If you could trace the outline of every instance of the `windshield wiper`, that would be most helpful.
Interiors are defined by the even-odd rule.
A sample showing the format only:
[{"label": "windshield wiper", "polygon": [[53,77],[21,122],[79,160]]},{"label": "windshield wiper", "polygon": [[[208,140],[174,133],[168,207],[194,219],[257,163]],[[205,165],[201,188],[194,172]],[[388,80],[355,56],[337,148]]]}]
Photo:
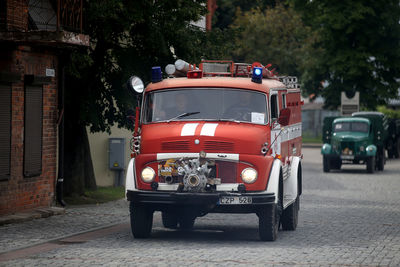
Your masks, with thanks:
[{"label": "windshield wiper", "polygon": [[189,116],[196,114],[198,114],[201,112],[187,112],[183,113],[172,118],[167,120],[167,122],[171,122],[170,121],[178,119]]}]

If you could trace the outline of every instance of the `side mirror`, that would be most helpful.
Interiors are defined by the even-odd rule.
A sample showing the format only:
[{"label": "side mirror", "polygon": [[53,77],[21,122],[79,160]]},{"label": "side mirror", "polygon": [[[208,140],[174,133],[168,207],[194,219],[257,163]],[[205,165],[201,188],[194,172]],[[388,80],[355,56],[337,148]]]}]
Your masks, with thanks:
[{"label": "side mirror", "polygon": [[142,80],[140,78],[136,76],[131,76],[133,77],[130,77],[127,83],[127,86],[130,91],[134,94],[139,94],[143,93],[144,89],[144,85]]},{"label": "side mirror", "polygon": [[287,126],[289,123],[291,112],[292,111],[288,108],[285,108],[281,110],[280,113],[278,120],[278,123],[283,126]]}]

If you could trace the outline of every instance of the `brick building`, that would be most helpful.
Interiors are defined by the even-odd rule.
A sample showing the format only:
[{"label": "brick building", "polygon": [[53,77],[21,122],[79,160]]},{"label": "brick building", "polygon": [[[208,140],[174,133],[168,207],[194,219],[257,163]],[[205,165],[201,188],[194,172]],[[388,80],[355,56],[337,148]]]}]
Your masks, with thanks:
[{"label": "brick building", "polygon": [[0,0],[0,215],[9,214],[41,207],[48,207],[54,202],[57,175],[59,144],[58,136],[63,106],[59,104],[63,88],[63,67],[71,49],[78,49],[89,45],[89,39],[87,35],[82,34],[82,0]]}]

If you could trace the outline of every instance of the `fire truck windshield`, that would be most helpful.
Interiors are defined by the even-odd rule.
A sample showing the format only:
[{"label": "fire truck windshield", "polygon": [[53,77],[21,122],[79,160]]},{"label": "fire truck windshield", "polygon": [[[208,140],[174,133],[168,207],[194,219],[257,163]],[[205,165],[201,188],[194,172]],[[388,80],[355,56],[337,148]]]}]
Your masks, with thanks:
[{"label": "fire truck windshield", "polygon": [[180,89],[154,91],[146,94],[145,98],[143,114],[143,122],[146,123],[167,121],[188,120],[214,120],[221,121],[225,120],[229,121],[246,122],[260,124],[266,124],[268,121],[267,110],[266,95],[262,93],[248,90],[220,88],[200,88],[196,89],[188,88],[178,88]]}]

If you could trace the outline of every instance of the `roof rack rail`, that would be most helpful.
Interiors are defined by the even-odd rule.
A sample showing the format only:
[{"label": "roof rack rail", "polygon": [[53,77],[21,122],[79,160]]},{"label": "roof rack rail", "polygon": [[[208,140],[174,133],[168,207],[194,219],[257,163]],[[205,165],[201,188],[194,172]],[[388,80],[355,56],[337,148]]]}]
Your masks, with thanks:
[{"label": "roof rack rail", "polygon": [[247,63],[236,63],[230,60],[202,60],[198,68],[193,64],[188,63],[182,60],[178,59],[175,64],[171,64],[167,65],[165,69],[167,74],[171,77],[182,77],[186,76],[188,71],[194,70],[198,70],[200,69],[203,73],[203,77],[214,77],[218,76],[233,77],[251,77],[253,68],[257,67],[261,67],[263,70],[263,78],[273,79],[281,81],[287,88],[292,89],[299,89],[300,87],[296,76],[278,76],[274,69],[269,69],[273,64],[268,64],[265,66],[258,62],[255,62],[251,64]]}]

